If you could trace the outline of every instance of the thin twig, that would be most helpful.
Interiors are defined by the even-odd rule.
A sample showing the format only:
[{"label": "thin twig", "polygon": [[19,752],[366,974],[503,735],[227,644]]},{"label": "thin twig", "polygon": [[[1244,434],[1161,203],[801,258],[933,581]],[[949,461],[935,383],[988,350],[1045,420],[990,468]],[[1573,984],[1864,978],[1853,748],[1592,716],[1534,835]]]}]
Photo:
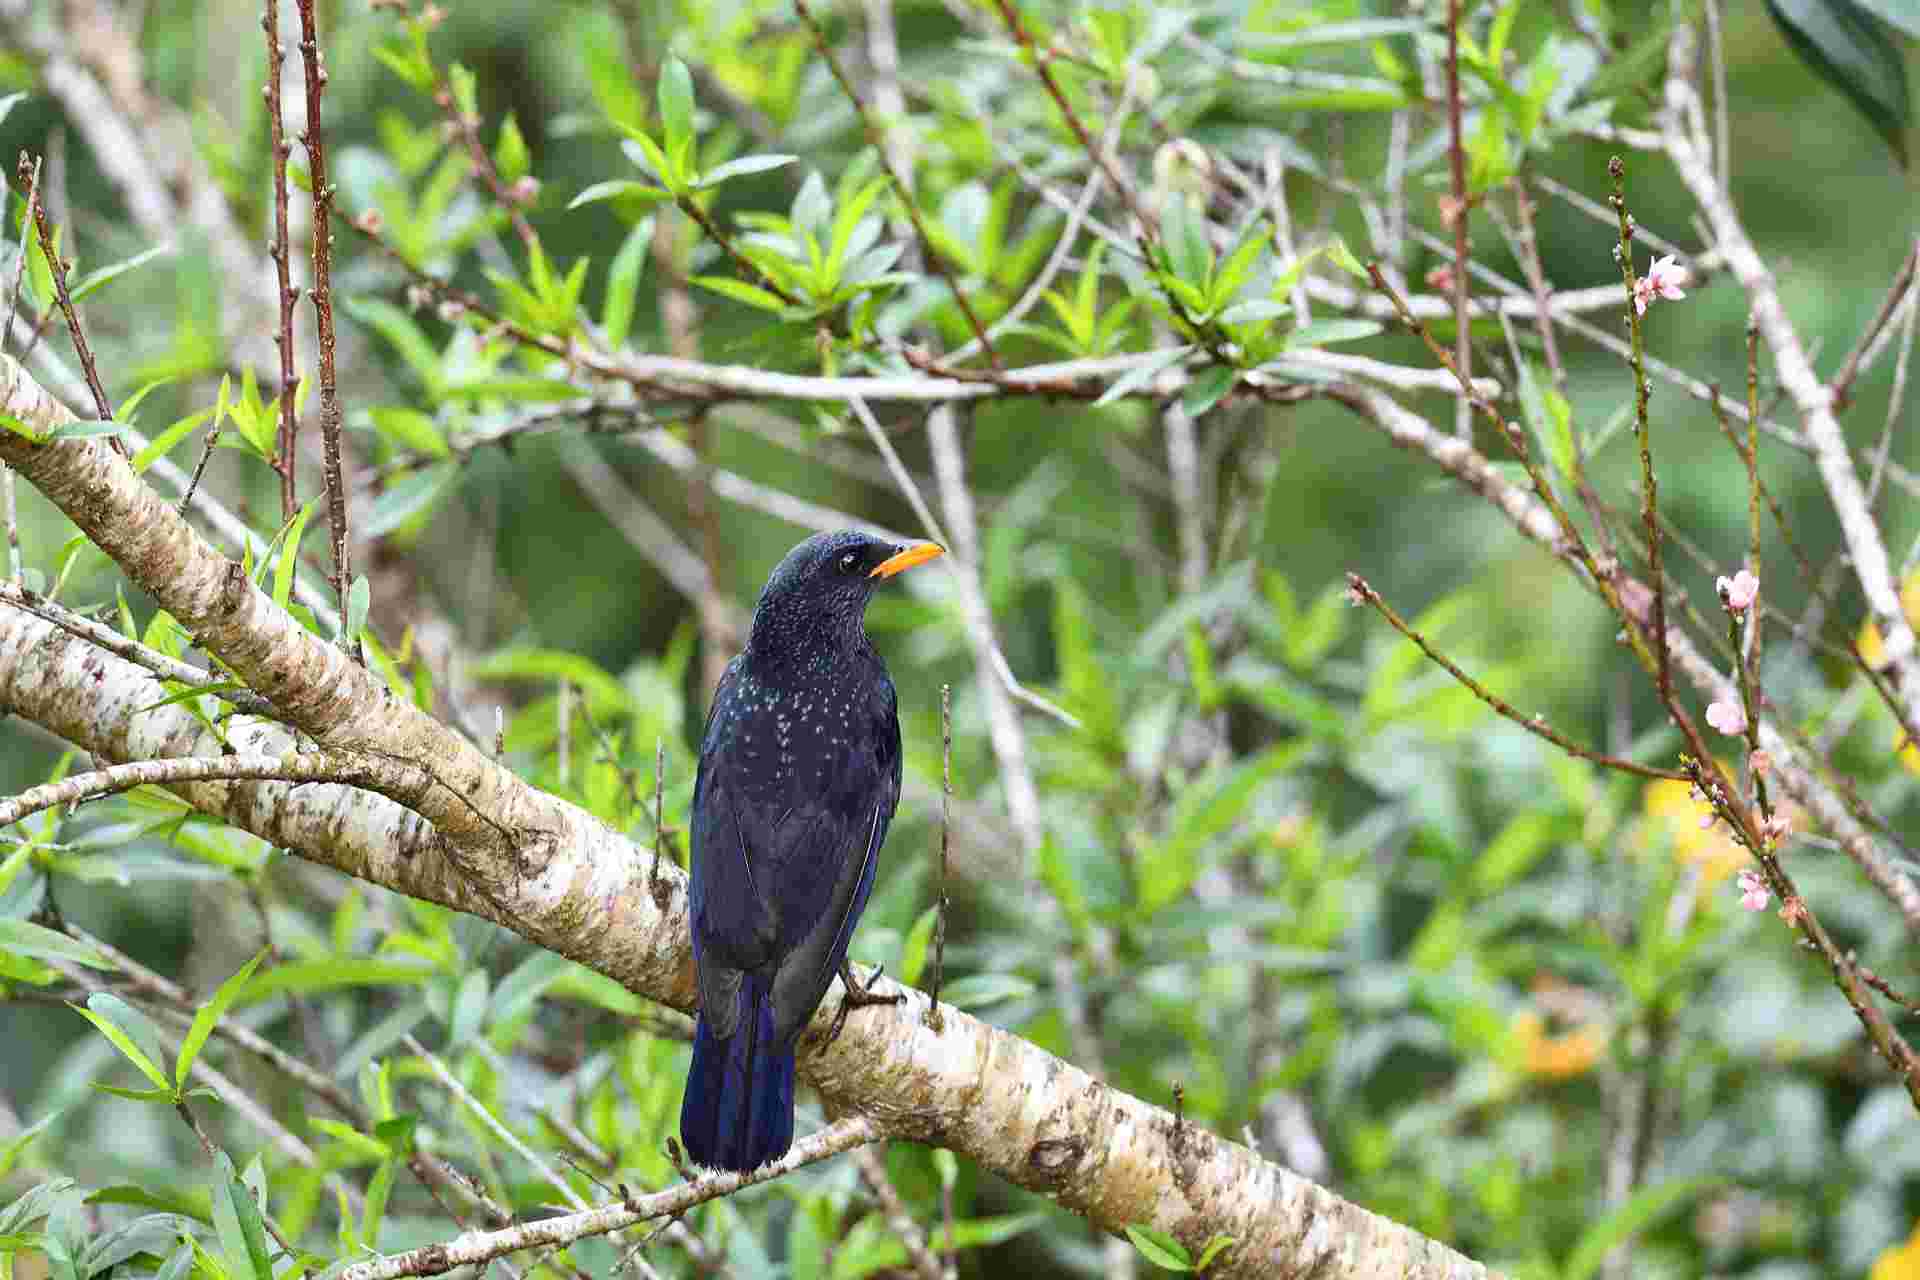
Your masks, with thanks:
[{"label": "thin twig", "polygon": [[282,522],[291,520],[298,509],[296,478],[298,419],[294,405],[296,381],[294,338],[294,314],[300,291],[291,278],[287,166],[292,145],[286,140],[282,99],[282,74],[284,52],[279,33],[279,0],[267,0],[262,21],[267,43],[267,68],[264,92],[267,104],[273,174],[274,202],[273,232],[268,251],[276,270],[279,320],[276,336],[280,373],[279,406],[280,423],[276,467],[280,475]]},{"label": "thin twig", "polygon": [[[329,181],[322,116],[323,89],[328,79],[318,41],[315,0],[298,0],[307,106],[303,142],[308,152],[312,207],[312,298],[316,319],[325,482],[332,539],[333,570],[330,578],[343,619],[348,614],[348,594],[352,581],[346,485],[342,472],[341,440],[343,419],[335,368],[335,336],[330,277],[334,190]],[[360,655],[361,646],[354,640],[354,651]]]},{"label": "thin twig", "polygon": [[[67,282],[69,265],[59,254],[44,201],[33,203],[31,210],[32,223],[49,270],[57,305],[66,322],[73,345],[100,421],[113,421],[112,405],[101,381],[95,361],[70,295]],[[18,177],[37,183],[40,165],[37,160],[29,167],[27,156],[23,151],[18,168]],[[109,442],[122,457],[128,456],[125,441],[113,436]]]},{"label": "thin twig", "polygon": [[565,1246],[588,1237],[606,1234],[650,1219],[680,1215],[697,1206],[876,1140],[881,1136],[878,1124],[865,1116],[847,1118],[796,1141],[787,1155],[750,1173],[712,1173],[665,1190],[561,1216],[534,1221],[488,1233],[472,1233],[389,1257],[353,1264],[339,1274],[338,1280],[398,1280],[402,1277],[442,1274],[459,1266],[481,1264],[523,1249]]},{"label": "thin twig", "polygon": [[74,774],[59,781],[34,786],[0,802],[0,828],[10,825],[38,812],[124,792],[143,785],[175,786],[212,781],[263,780],[299,783],[333,783],[387,790],[404,787],[393,770],[406,770],[410,782],[413,766],[332,752],[304,752],[281,756],[229,755],[214,757],[176,757],[137,761]]},{"label": "thin twig", "polygon": [[944,955],[949,904],[947,887],[950,873],[952,780],[952,723],[951,684],[943,684],[941,694],[943,764],[939,864],[936,885],[936,915],[932,949],[931,979],[928,988],[930,1000],[926,1017],[927,1024],[937,1032],[944,1031],[944,1018],[940,1010],[939,996],[944,976]]},{"label": "thin twig", "polygon": [[1482,685],[1442,653],[1421,633],[1412,627],[1359,574],[1348,572],[1347,579],[1349,590],[1357,599],[1373,607],[1397,630],[1495,712],[1572,755],[1604,767],[1648,778],[1685,781],[1689,776],[1683,771],[1645,765],[1583,746],[1549,725],[1541,715],[1526,716]]},{"label": "thin twig", "polygon": [[926,1234],[914,1220],[887,1173],[883,1145],[878,1148],[862,1145],[851,1152],[856,1171],[878,1202],[889,1228],[905,1249],[911,1270],[923,1280],[944,1280],[941,1266],[928,1244]]},{"label": "thin twig", "polygon": [[[1471,335],[1469,318],[1468,239],[1469,198],[1463,136],[1463,107],[1458,65],[1461,12],[1461,0],[1448,0],[1447,14],[1446,79],[1450,204],[1444,211],[1443,221],[1453,233],[1453,265],[1451,284],[1455,327],[1455,371],[1464,382],[1471,379]],[[1471,405],[1464,394],[1455,400],[1455,433],[1465,440],[1471,433]]]},{"label": "thin twig", "polygon": [[1643,359],[1642,306],[1636,296],[1637,275],[1633,262],[1633,221],[1624,196],[1624,163],[1617,155],[1609,160],[1608,170],[1613,186],[1611,201],[1617,217],[1617,255],[1628,297],[1627,316],[1630,334],[1635,395],[1635,423],[1641,466],[1641,513],[1646,532],[1649,581],[1652,598],[1652,634],[1657,662],[1657,689],[1663,704],[1672,700],[1670,657],[1666,644],[1666,587],[1662,567],[1660,523],[1657,514],[1657,479],[1652,460],[1648,409],[1650,392]]},{"label": "thin twig", "polygon": [[270,719],[278,714],[268,701],[246,689],[231,687],[232,681],[195,667],[127,637],[112,628],[35,595],[15,583],[0,584],[0,602],[32,614],[122,659],[146,668],[162,679],[181,683],[224,700],[250,714]]},{"label": "thin twig", "polygon": [[1833,395],[1835,411],[1842,411],[1850,405],[1853,386],[1863,358],[1904,300],[1915,279],[1917,267],[1920,263],[1920,235],[1917,235],[1887,291],[1875,316],[1845,359],[1829,384]]},{"label": "thin twig", "polygon": [[[14,277],[9,293],[5,324],[0,327],[0,346],[3,346],[12,329],[24,283],[29,252],[29,238],[38,216],[41,158],[34,158],[27,181],[26,208],[21,230],[21,239]],[[28,155],[23,150],[20,159],[24,163]]]}]

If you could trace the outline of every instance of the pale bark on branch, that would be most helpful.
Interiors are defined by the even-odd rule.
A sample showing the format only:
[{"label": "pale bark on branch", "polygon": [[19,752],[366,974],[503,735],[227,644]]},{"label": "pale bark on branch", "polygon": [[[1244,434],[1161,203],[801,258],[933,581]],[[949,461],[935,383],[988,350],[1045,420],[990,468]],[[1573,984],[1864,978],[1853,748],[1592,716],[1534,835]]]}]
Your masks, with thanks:
[{"label": "pale bark on branch", "polygon": [[[334,784],[225,780],[184,783],[174,789],[200,810],[357,878],[491,919],[652,999],[688,1010],[695,1002],[683,875],[576,807],[530,787],[285,614],[97,439],[37,441],[0,429],[0,458],[34,484],[211,653],[215,654],[321,749],[404,762],[433,781],[383,794]],[[831,1046],[822,1044],[837,1002],[828,1000],[801,1042],[801,1069],[834,1113],[871,1117],[880,1136],[940,1144],[1116,1233],[1132,1223],[1157,1226],[1197,1250],[1218,1233],[1237,1242],[1209,1275],[1485,1277],[1483,1266],[1101,1081],[1008,1032],[947,1008],[939,1032],[926,1025],[927,996],[910,990],[901,1006],[862,1011]],[[218,754],[212,735],[181,706],[155,706],[167,695],[154,675],[19,607],[0,601],[0,709],[37,723],[108,762]],[[40,436],[74,417],[9,359],[0,355],[0,409]],[[287,726],[238,715],[226,732],[233,751],[279,756],[302,746]]]}]

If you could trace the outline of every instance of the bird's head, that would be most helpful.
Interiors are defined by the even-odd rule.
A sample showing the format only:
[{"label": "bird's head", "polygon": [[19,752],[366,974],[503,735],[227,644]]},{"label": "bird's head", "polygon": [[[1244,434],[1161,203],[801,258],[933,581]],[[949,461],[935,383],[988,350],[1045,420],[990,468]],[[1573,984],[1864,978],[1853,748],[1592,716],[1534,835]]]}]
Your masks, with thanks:
[{"label": "bird's head", "polygon": [[945,549],[932,542],[895,542],[856,529],[812,536],[795,546],[774,570],[762,592],[754,614],[750,647],[765,655],[793,655],[832,647],[857,645],[864,634],[864,610],[879,586],[897,573],[941,555]]}]

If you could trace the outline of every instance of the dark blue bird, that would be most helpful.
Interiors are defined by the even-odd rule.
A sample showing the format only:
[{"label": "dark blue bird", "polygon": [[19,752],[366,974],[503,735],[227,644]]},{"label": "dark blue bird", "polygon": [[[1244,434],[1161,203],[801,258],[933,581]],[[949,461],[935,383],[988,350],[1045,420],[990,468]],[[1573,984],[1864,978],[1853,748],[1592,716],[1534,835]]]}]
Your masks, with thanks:
[{"label": "dark blue bird", "polygon": [[854,1005],[864,996],[845,961],[850,938],[871,890],[878,856],[899,798],[902,766],[895,689],[864,628],[864,612],[878,585],[899,572],[943,553],[934,543],[896,544],[851,530],[811,537],[794,548],[775,569],[759,599],[746,648],[730,662],[717,688],[704,732],[692,811],[691,929],[701,1006],[681,1117],[681,1135],[689,1156],[703,1166],[745,1172],[783,1155],[792,1143],[796,1040],[838,972]]}]

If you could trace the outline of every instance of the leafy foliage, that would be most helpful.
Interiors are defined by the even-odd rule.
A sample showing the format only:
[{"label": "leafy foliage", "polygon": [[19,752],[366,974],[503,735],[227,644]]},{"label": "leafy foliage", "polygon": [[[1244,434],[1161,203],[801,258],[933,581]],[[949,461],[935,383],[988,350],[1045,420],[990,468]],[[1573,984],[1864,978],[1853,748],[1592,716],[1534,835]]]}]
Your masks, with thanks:
[{"label": "leafy foliage", "polygon": [[[1671,1275],[1858,1274],[1906,1237],[1920,1188],[1911,1107],[1773,913],[1742,913],[1729,879],[1745,860],[1679,786],[1608,773],[1502,721],[1410,644],[1349,606],[1339,571],[1359,565],[1487,687],[1638,760],[1671,760],[1680,744],[1646,694],[1613,684],[1615,623],[1462,490],[1412,466],[1319,392],[1360,359],[1428,367],[1427,348],[1385,328],[1361,253],[1417,290],[1451,262],[1446,125],[1430,102],[1446,43],[1434,14],[1340,1],[1311,10],[1265,0],[1239,7],[1020,6],[1025,42],[984,7],[898,6],[899,100],[850,104],[788,8],[755,2],[617,9],[589,4],[335,15],[326,118],[345,227],[335,235],[355,535],[368,550],[342,593],[297,591],[326,561],[312,476],[276,518],[282,396],[307,404],[227,348],[244,292],[195,241],[139,249],[100,173],[77,165],[68,208],[111,210],[60,227],[55,256],[114,260],[71,277],[97,325],[119,416],[66,429],[66,438],[151,432],[132,462],[154,477],[224,444],[208,475],[251,526],[226,549],[304,627],[362,652],[396,699],[454,718],[522,776],[681,859],[706,679],[799,512],[842,510],[905,529],[915,517],[829,394],[802,410],[758,393],[770,376],[994,379],[1046,360],[1071,362],[1046,404],[983,395],[964,423],[982,592],[1010,669],[1075,720],[1017,712],[1043,812],[1037,848],[1009,833],[990,706],[959,596],[936,577],[877,602],[870,621],[900,680],[909,792],[853,956],[923,986],[944,963],[943,998],[1077,1061],[1093,1045],[1110,1081],[1262,1152],[1516,1276]],[[459,1228],[675,1179],[667,1151],[688,1054],[686,1021],[489,923],[312,871],[167,792],[151,788],[22,820],[0,842],[0,1050],[18,1131],[0,1130],[0,1275],[269,1277],[448,1238]],[[1897,39],[1848,0],[1768,0],[1790,43],[1846,100],[1786,98],[1766,19],[1727,12],[1739,174],[1837,351],[1867,322],[1887,267],[1858,246],[1905,242],[1910,193],[1874,159],[1808,142],[1857,109],[1897,152],[1911,116]],[[1471,6],[1459,45],[1466,203],[1479,260],[1524,281],[1496,247],[1515,184],[1547,176],[1598,199],[1601,138],[1650,128],[1682,6]],[[958,1253],[962,1275],[1088,1275],[1126,1265],[1205,1275],[1237,1246],[1136,1223],[1104,1254],[1045,1200],[984,1179],[948,1152],[895,1143],[883,1167],[930,1251]],[[842,1160],[690,1214],[701,1258],[663,1236],[643,1253],[656,1272],[858,1280],[915,1264],[876,1196]],[[1621,427],[1632,386],[1610,356],[1549,354],[1533,329],[1483,307],[1468,331],[1561,500],[1618,504],[1639,473]],[[1843,603],[1803,646],[1768,633],[1768,696],[1896,832],[1911,824],[1914,782],[1890,716],[1836,660],[1859,618]],[[1725,561],[1745,542],[1746,471],[1699,412],[1662,389],[1657,456],[1667,517]],[[25,497],[31,588],[85,604],[164,657],[194,658],[196,638],[115,582],[98,552]],[[1847,945],[1910,991],[1911,937],[1848,863],[1805,845],[1794,870]],[[1687,325],[1647,326],[1651,351],[1734,386],[1744,375],[1744,302],[1707,281]],[[1556,290],[1617,283],[1607,231],[1559,203],[1532,230]],[[637,507],[653,512],[711,577],[711,599],[688,600],[612,527]],[[10,189],[2,279],[55,326],[53,272]],[[0,138],[40,141],[56,124],[32,64],[0,54]],[[199,75],[202,16],[155,6],[142,50],[151,75]],[[952,879],[935,885],[942,683],[954,684]],[[638,1236],[585,1241],[527,1264],[529,1274],[613,1274]],[[1637,216],[1669,239],[1688,232],[1659,161],[1634,160]],[[910,473],[938,471],[916,409],[875,404]],[[237,191],[269,188],[264,124],[221,153]],[[212,689],[168,681],[165,697],[225,739],[236,714]],[[18,737],[3,764],[22,787],[75,769]],[[1762,463],[1786,509],[1810,507],[1813,481],[1769,452]],[[587,446],[626,493],[609,503],[549,437]],[[729,378],[660,373],[657,357],[695,354]],[[1673,571],[1711,613],[1711,560]],[[1177,472],[1170,404],[1190,419],[1195,455]],[[940,365],[981,326],[994,356]],[[1439,423],[1449,402],[1408,390],[1407,407]],[[1453,313],[1421,312],[1449,350]],[[1803,528],[1816,563],[1839,539]],[[1500,440],[1470,439],[1514,477]],[[1884,370],[1861,403],[1888,407]]]}]

